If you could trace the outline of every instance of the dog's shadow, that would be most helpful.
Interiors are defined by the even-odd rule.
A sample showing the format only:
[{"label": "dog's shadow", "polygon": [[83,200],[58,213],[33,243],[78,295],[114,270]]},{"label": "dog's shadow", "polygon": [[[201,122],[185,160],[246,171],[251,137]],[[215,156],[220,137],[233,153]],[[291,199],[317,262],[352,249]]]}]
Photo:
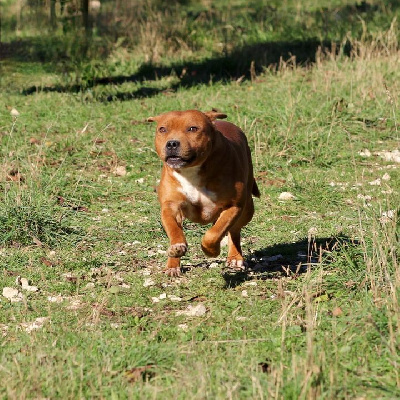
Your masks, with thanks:
[{"label": "dog's shadow", "polygon": [[237,271],[226,269],[222,270],[226,288],[234,288],[247,281],[256,279],[261,280],[270,280],[288,277],[296,278],[310,269],[324,261],[329,263],[329,254],[340,249],[344,243],[355,243],[349,237],[342,235],[335,237],[313,238],[306,239],[291,243],[281,243],[258,250],[251,254],[246,260],[247,266],[245,270]]}]

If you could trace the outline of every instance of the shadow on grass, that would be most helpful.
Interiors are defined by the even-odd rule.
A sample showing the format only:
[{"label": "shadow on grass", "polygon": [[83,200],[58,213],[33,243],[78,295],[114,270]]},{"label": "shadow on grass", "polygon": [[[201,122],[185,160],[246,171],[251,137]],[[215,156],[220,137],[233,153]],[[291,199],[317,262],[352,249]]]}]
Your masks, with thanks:
[{"label": "shadow on grass", "polygon": [[[198,62],[185,62],[175,63],[168,66],[159,66],[151,63],[143,64],[135,74],[124,76],[112,76],[87,80],[82,84],[48,86],[39,88],[35,86],[28,87],[21,92],[25,95],[29,95],[38,91],[47,92],[70,92],[75,93],[97,86],[114,85],[120,85],[124,83],[142,83],[146,81],[155,81],[162,78],[175,75],[180,81],[166,88],[143,87],[135,91],[129,92],[121,92],[99,99],[104,101],[123,100],[153,96],[168,89],[174,91],[180,88],[187,88],[198,85],[213,82],[223,82],[237,80],[252,79],[266,68],[277,69],[282,62],[286,62],[299,65],[307,65],[315,62],[316,53],[321,47],[325,51],[332,51],[333,47],[338,48],[338,46],[333,46],[331,42],[322,42],[316,38],[303,41],[268,42],[245,46],[232,51],[229,55],[217,57]],[[350,48],[345,48],[346,54],[350,52]]]},{"label": "shadow on grass", "polygon": [[304,273],[310,268],[318,264],[323,260],[329,263],[329,254],[340,249],[344,243],[350,243],[355,244],[355,241],[346,236],[337,236],[339,237],[312,238],[309,240],[306,239],[292,243],[283,243],[274,245],[257,251],[250,256],[247,260],[248,267],[243,271],[226,271],[222,274],[226,283],[225,288],[234,288],[246,281],[253,279],[271,280],[289,277],[295,278]]},{"label": "shadow on grass", "polygon": [[[151,63],[143,64],[139,69],[136,74],[124,76],[112,76],[87,80],[84,84],[47,86],[38,89],[35,85],[24,89],[22,93],[26,95],[32,94],[39,90],[45,92],[69,92],[76,93],[96,86],[107,85],[120,85],[124,83],[141,83],[145,81],[153,81],[174,75],[179,78],[179,82],[168,88],[174,90],[182,87],[186,88],[202,84],[213,82],[250,79],[267,68],[275,69],[284,61],[305,65],[315,62],[315,57],[318,49],[322,48],[328,51],[332,51],[332,42],[322,42],[316,38],[302,41],[268,42],[245,46],[232,51],[229,55],[212,58],[197,62],[181,62],[172,64],[168,66],[159,66]],[[115,100],[128,100],[133,98],[148,97],[155,95],[166,90],[149,87],[145,87],[133,92],[124,92],[104,98],[108,101]]]}]

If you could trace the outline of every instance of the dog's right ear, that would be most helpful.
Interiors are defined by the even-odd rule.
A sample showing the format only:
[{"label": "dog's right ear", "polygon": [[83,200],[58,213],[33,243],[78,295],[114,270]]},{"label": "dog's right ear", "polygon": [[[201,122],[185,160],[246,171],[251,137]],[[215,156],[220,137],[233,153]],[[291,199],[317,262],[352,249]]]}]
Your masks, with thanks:
[{"label": "dog's right ear", "polygon": [[227,115],[219,112],[214,109],[211,111],[203,113],[212,121],[215,121],[217,119],[223,119],[227,118]]},{"label": "dog's right ear", "polygon": [[159,117],[160,116],[156,116],[154,117],[149,117],[147,118],[147,122],[157,122]]}]

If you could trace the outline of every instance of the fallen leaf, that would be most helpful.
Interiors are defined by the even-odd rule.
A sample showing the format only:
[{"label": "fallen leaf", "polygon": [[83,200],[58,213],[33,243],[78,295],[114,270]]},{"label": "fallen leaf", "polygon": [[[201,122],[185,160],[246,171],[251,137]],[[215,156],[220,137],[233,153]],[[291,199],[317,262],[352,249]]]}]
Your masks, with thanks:
[{"label": "fallen leaf", "polygon": [[335,317],[337,317],[343,314],[343,312],[340,307],[335,307],[332,311],[332,315]]},{"label": "fallen leaf", "polygon": [[151,371],[155,366],[154,364],[150,364],[142,367],[135,367],[126,371],[125,370],[125,375],[128,380],[129,381],[127,382],[134,383],[140,380],[147,381],[151,379],[155,374]]},{"label": "fallen leaf", "polygon": [[271,370],[270,361],[268,360],[265,361],[258,364],[260,368],[263,373],[271,373]]},{"label": "fallen leaf", "polygon": [[49,267],[53,267],[53,265],[52,261],[51,261],[48,259],[44,257],[41,257],[40,260],[40,262],[44,264],[45,266]]},{"label": "fallen leaf", "polygon": [[32,136],[29,140],[29,142],[31,145],[36,144],[40,144],[40,141],[37,139],[33,137]]},{"label": "fallen leaf", "polygon": [[14,169],[8,172],[6,179],[7,181],[22,182],[26,181],[25,180],[25,179],[18,169]]},{"label": "fallen leaf", "polygon": [[58,204],[64,207],[68,207],[75,211],[80,211],[87,212],[90,210],[86,207],[82,206],[78,206],[74,204],[70,203],[69,203],[61,196],[57,196],[57,200]]},{"label": "fallen leaf", "polygon": [[199,296],[195,296],[189,299],[188,301],[201,302],[203,302],[207,300],[208,299],[204,296],[200,295]]},{"label": "fallen leaf", "polygon": [[43,243],[37,238],[34,236],[32,236],[32,241],[39,247],[43,247]]}]

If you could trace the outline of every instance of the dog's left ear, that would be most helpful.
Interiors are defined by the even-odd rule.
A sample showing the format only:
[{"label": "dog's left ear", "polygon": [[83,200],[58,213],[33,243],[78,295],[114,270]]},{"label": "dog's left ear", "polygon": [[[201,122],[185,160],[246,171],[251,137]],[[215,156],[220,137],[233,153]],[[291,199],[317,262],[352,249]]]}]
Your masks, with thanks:
[{"label": "dog's left ear", "polygon": [[227,115],[223,113],[218,112],[214,110],[211,111],[203,113],[212,121],[215,121],[217,119],[223,119],[227,118]]}]

